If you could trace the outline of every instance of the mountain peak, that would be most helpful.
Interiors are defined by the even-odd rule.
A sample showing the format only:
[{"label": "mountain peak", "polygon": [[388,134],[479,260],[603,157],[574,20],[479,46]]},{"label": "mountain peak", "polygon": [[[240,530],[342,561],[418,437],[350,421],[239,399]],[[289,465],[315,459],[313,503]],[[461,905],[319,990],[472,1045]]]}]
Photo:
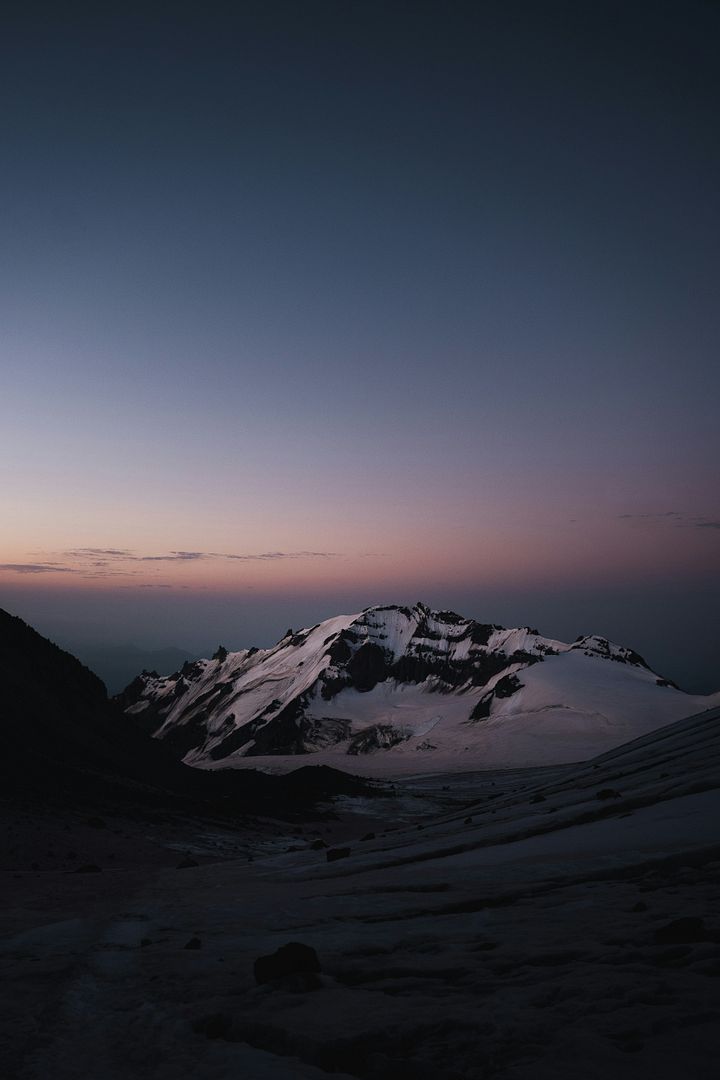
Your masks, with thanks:
[{"label": "mountain peak", "polygon": [[704,700],[689,697],[655,675],[636,652],[596,635],[583,636],[571,644],[544,637],[529,626],[509,629],[417,603],[411,607],[392,604],[370,606],[359,613],[337,616],[298,631],[291,630],[272,648],[246,650],[188,664],[172,676],[141,675],[123,695],[123,707],[157,737],[168,740],[187,763],[205,767],[240,765],[246,759],[313,754],[336,765],[347,755],[381,754],[396,768],[402,757],[419,772],[441,755],[462,759],[464,768],[577,760],[697,710]]}]

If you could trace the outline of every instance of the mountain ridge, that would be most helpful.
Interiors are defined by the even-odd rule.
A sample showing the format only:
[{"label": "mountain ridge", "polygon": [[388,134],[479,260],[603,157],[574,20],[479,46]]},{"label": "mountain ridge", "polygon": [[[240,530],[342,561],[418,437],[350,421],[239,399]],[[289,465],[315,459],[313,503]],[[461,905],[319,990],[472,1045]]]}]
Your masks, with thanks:
[{"label": "mountain ridge", "polygon": [[412,757],[419,772],[436,752],[467,755],[468,767],[547,763],[581,759],[715,703],[713,699],[687,695],[651,670],[639,653],[597,635],[581,636],[572,644],[545,637],[529,627],[509,629],[417,603],[413,607],[379,604],[355,614],[337,616],[299,631],[288,630],[274,647],[229,653],[221,647],[212,658],[188,663],[170,677],[143,671],[117,699],[126,712],[154,736],[168,741],[186,763],[206,768],[242,765],[245,759],[284,759],[310,754],[343,759],[346,766],[370,755]]}]

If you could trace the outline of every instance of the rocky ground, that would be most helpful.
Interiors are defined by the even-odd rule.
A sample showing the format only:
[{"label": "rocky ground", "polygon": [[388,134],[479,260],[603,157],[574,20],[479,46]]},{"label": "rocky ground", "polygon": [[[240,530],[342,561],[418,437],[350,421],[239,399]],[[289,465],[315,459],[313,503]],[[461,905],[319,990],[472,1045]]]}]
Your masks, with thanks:
[{"label": "rocky ground", "polygon": [[[9,820],[2,875],[5,910],[2,948],[2,1075],[23,1080],[109,1080],[341,1077],[451,1080],[678,1077],[715,1076],[720,999],[720,836],[720,709],[674,725],[578,767],[405,779],[375,798],[342,796],[306,822],[283,823],[261,816],[231,828],[226,822],[157,814],[101,818],[52,816],[28,806]],[[308,948],[282,953],[264,966],[255,963],[294,941]]]}]

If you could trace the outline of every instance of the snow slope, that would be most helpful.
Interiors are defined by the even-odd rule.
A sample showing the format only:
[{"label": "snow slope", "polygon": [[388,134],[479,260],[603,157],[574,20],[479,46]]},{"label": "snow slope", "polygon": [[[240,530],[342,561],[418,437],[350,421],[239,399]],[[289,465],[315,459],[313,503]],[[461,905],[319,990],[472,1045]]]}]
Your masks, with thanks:
[{"label": "snow slope", "polygon": [[[51,868],[41,873],[0,870],[6,903],[0,919],[0,1074],[20,1080],[237,1080],[396,1080],[642,1080],[713,1080],[717,1074],[717,1023],[720,1012],[720,853],[716,824],[720,810],[720,709],[665,728],[580,766],[432,778],[397,787],[423,796],[429,807],[404,823],[386,811],[369,837],[362,822],[345,822],[345,857],[333,862],[313,838],[340,823],[314,820],[251,860],[235,856],[180,871],[163,864],[79,876]],[[294,976],[257,986],[253,962],[293,941],[315,950],[321,970],[315,980]],[[148,826],[124,820],[117,828],[144,834]],[[443,797],[449,804],[438,814],[431,806]],[[255,824],[247,838],[257,844]]]},{"label": "snow slope", "polygon": [[579,761],[710,706],[718,699],[689,696],[651,671],[637,653],[593,635],[569,644],[546,638],[528,628],[506,629],[417,605],[412,608],[379,605],[353,615],[339,616],[285,637],[272,649],[216,653],[215,657],[188,664],[170,677],[143,672],[120,697],[127,712],[158,738],[167,740],[187,763],[205,768],[251,764],[277,768],[291,767],[299,754],[313,754],[313,760],[376,775],[442,770],[527,766]]}]

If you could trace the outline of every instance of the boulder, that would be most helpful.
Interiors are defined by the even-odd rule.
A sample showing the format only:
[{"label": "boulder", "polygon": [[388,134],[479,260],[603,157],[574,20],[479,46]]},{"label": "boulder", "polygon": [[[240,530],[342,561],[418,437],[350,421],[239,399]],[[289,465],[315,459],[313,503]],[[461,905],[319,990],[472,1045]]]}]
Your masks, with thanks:
[{"label": "boulder", "polygon": [[709,937],[703,919],[696,917],[683,917],[672,921],[654,932],[655,944],[689,944],[706,941]]},{"label": "boulder", "polygon": [[255,979],[258,984],[265,984],[292,976],[313,976],[318,974],[321,970],[319,959],[314,948],[299,942],[292,942],[278,948],[275,953],[259,957],[255,960],[253,968]]},{"label": "boulder", "polygon": [[328,862],[332,862],[348,857],[351,853],[351,848],[347,847],[330,849],[326,853],[326,858]]}]

